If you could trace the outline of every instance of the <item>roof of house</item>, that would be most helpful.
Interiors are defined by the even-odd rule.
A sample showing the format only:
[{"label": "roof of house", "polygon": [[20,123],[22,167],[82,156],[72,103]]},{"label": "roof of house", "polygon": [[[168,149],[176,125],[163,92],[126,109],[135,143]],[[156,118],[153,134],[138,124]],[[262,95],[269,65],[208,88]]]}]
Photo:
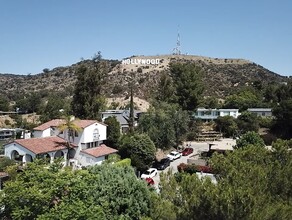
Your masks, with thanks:
[{"label": "roof of house", "polygon": [[270,108],[248,108],[247,111],[262,112],[268,112],[266,111],[270,112],[273,110]]},{"label": "roof of house", "polygon": [[109,147],[104,144],[101,144],[100,146],[92,148],[85,149],[80,152],[83,153],[84,153],[97,158],[98,157],[99,157],[111,154],[118,152],[118,150],[114,149]]},{"label": "roof of house", "polygon": [[[60,150],[67,149],[66,142],[64,139],[56,136],[52,137],[37,138],[23,139],[18,139],[13,142],[16,143],[27,149],[32,152],[36,154],[39,154],[51,152]],[[77,147],[75,144],[71,143],[71,146],[76,147]]]},{"label": "roof of house", "polygon": [[[49,121],[34,128],[34,130],[37,130],[42,131],[47,129],[51,127],[57,127],[65,122],[64,121],[63,119],[54,119],[50,121]],[[106,124],[99,122],[95,120],[74,120],[75,125],[83,129],[95,123],[97,123],[101,124],[106,125]]]}]

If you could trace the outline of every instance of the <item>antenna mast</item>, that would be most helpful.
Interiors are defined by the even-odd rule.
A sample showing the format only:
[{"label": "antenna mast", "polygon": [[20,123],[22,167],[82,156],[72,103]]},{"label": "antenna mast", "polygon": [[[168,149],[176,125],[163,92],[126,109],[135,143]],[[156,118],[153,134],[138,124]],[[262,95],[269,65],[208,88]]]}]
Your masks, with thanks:
[{"label": "antenna mast", "polygon": [[179,28],[178,26],[178,30],[177,41],[176,46],[173,50],[173,54],[176,55],[180,55],[181,54],[181,50],[180,45],[181,47],[180,40]]}]

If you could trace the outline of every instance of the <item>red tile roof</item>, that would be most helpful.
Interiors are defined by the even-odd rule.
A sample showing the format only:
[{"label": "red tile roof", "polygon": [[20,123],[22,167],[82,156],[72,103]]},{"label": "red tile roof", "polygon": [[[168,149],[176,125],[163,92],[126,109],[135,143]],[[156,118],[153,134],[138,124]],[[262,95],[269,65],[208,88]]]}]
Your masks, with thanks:
[{"label": "red tile roof", "polygon": [[[64,123],[64,120],[62,119],[54,119],[50,121],[49,121],[34,128],[34,130],[37,130],[42,131],[47,129],[51,127],[56,127]],[[74,120],[74,123],[79,127],[83,129],[95,123],[97,123],[105,125],[107,125],[103,123],[95,120]]]},{"label": "red tile roof", "polygon": [[109,147],[104,144],[101,145],[97,147],[91,148],[86,149],[81,151],[83,153],[85,153],[92,156],[97,158],[98,157],[99,157],[111,154],[118,152],[118,150],[114,149]]},{"label": "red tile roof", "polygon": [[[54,137],[37,138],[25,139],[18,139],[14,141],[16,143],[27,149],[32,152],[36,154],[39,154],[51,152],[65,149],[67,148],[66,143],[66,141],[62,138],[56,136]],[[71,143],[71,146],[76,147],[78,147],[76,145]]]},{"label": "red tile roof", "polygon": [[47,129],[51,127],[56,127],[62,124],[63,122],[64,124],[64,120],[62,119],[55,119],[50,121],[49,121],[38,126],[34,128],[34,130],[38,130],[42,131]]}]

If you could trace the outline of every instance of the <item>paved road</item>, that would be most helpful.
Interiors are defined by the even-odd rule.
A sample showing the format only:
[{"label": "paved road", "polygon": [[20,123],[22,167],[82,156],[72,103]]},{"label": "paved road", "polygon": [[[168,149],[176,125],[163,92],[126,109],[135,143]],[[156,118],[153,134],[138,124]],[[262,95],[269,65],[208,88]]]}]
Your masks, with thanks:
[{"label": "paved road", "polygon": [[154,187],[157,189],[160,181],[160,173],[162,172],[166,172],[170,169],[172,169],[172,172],[175,173],[177,172],[177,166],[182,163],[187,163],[187,160],[190,158],[197,158],[199,157],[195,155],[197,155],[201,152],[204,151],[208,151],[208,147],[209,147],[208,143],[189,142],[187,143],[192,145],[190,146],[194,149],[193,153],[187,156],[183,156],[180,158],[176,160],[172,161],[169,167],[162,171],[158,171],[158,175],[156,175],[153,179],[155,183]]}]

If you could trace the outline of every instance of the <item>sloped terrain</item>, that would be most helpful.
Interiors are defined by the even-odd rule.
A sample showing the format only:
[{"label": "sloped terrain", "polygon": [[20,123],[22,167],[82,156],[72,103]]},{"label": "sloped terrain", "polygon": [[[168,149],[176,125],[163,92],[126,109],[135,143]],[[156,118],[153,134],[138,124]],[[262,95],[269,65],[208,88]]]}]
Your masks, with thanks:
[{"label": "sloped terrain", "polygon": [[[235,90],[237,90],[246,85],[250,85],[256,81],[259,81],[264,84],[272,83],[280,83],[285,82],[287,78],[278,74],[274,73],[263,67],[247,60],[239,59],[223,59],[186,55],[161,55],[159,56],[139,56],[131,57],[131,59],[159,59],[161,63],[152,65],[143,64],[122,64],[122,62],[115,60],[110,60],[111,70],[108,74],[106,82],[104,86],[104,92],[108,98],[126,98],[129,94],[129,83],[133,82],[135,85],[134,92],[136,97],[147,100],[151,97],[151,95],[157,88],[161,72],[168,71],[168,66],[170,62],[193,62],[202,68],[204,73],[202,79],[205,86],[204,96],[215,96],[219,98],[223,98]],[[58,67],[51,70],[44,69],[44,72],[36,75],[26,75],[0,74],[0,93],[7,95],[12,101],[15,94],[24,94],[32,92],[41,91],[48,93],[51,91],[63,91],[65,96],[72,95],[76,78],[75,73],[77,68],[82,64],[89,66],[93,64],[91,60],[84,60],[70,66],[64,67]]]}]

